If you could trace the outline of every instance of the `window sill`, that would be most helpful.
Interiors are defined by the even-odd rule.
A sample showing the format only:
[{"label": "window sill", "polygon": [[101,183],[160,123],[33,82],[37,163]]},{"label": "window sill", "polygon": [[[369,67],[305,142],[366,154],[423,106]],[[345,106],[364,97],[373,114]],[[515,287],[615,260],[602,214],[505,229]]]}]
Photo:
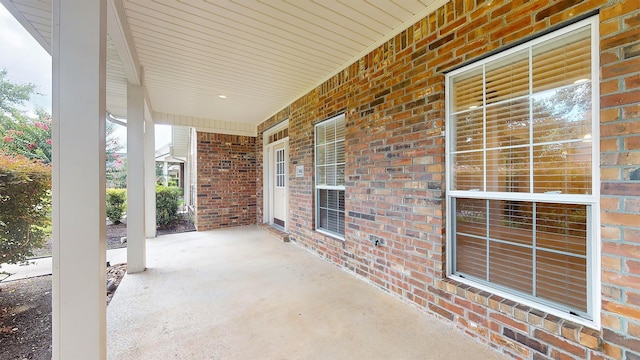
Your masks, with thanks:
[{"label": "window sill", "polygon": [[[435,280],[435,287],[441,290],[445,293],[464,299],[472,303],[483,307],[488,308],[489,312],[494,311],[508,316],[521,323],[544,330],[573,342],[594,350],[601,350],[603,341],[602,336],[602,332],[589,326],[566,319],[557,316],[502,297],[460,282],[454,279],[446,278],[448,279]],[[488,320],[491,314],[487,314]],[[453,298],[449,301],[454,302]]]},{"label": "window sill", "polygon": [[315,229],[315,231],[319,233],[337,240],[344,241],[346,241],[345,240],[344,236],[341,236],[337,234],[327,231],[320,229]]}]

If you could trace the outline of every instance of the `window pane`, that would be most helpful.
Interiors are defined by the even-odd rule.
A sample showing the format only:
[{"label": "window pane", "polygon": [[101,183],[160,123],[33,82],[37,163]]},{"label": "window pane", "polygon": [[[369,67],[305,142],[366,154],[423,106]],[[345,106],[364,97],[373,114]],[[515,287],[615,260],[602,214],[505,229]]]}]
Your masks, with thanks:
[{"label": "window pane", "polygon": [[477,191],[484,190],[483,177],[483,152],[473,152],[471,153],[465,153],[452,156],[453,167],[452,172],[452,180],[454,190],[475,190]]},{"label": "window pane", "polygon": [[539,143],[555,142],[559,141],[591,139],[591,126],[592,122],[591,113],[591,84],[587,83],[566,88],[545,92],[535,96],[533,99],[533,107],[534,111],[533,118],[533,143]]},{"label": "window pane", "polygon": [[319,220],[318,228],[335,233],[340,235],[344,234],[344,190],[336,190],[318,189],[318,196]]},{"label": "window pane", "polygon": [[336,165],[336,185],[339,186],[344,186],[345,184],[345,165],[343,162],[342,164]]},{"label": "window pane", "polygon": [[338,216],[337,212],[332,210],[328,210],[328,218],[327,223],[324,228],[327,230],[338,233]]},{"label": "window pane", "polygon": [[328,165],[324,167],[326,176],[326,184],[329,186],[336,186],[336,165]]},{"label": "window pane", "polygon": [[576,257],[539,250],[536,257],[537,278],[536,279],[536,292],[538,297],[553,301],[585,312],[587,311],[587,291],[586,280],[587,268],[585,259]]},{"label": "window pane", "polygon": [[333,209],[337,209],[338,199],[338,195],[336,191],[326,190],[327,195],[327,207]]},{"label": "window pane", "polygon": [[492,62],[486,65],[486,99],[487,105],[493,103],[526,95],[529,93],[529,61],[528,50],[523,50],[504,59]]},{"label": "window pane", "polygon": [[337,121],[335,124],[335,139],[337,140],[346,138],[345,137],[345,127],[344,120],[342,121]]},{"label": "window pane", "polygon": [[325,158],[326,164],[335,164],[336,162],[336,156],[335,145],[334,143],[330,143],[325,146]]},{"label": "window pane", "polygon": [[541,248],[550,249],[580,255],[586,255],[587,251],[587,206],[583,205],[545,203],[538,203],[536,207],[536,224],[537,246]]},{"label": "window pane", "polygon": [[319,217],[319,228],[326,229],[328,228],[328,210],[326,209],[320,209],[319,212],[320,216]]},{"label": "window pane", "polygon": [[533,147],[534,155],[534,192],[539,193],[543,193],[552,192],[562,194],[589,194],[592,192],[591,185],[591,142],[590,141],[582,141],[566,143],[554,143],[543,145]]},{"label": "window pane", "polygon": [[487,258],[486,247],[486,240],[473,237],[462,234],[456,234],[456,270],[460,273],[467,275],[476,277],[482,280],[486,280],[486,262]]},{"label": "window pane", "polygon": [[334,123],[333,121],[326,124],[325,129],[326,143],[330,143],[335,141],[336,140],[335,121]]},{"label": "window pane", "polygon": [[487,222],[486,218],[487,208],[487,201],[482,199],[465,199],[459,198],[455,200],[456,217],[455,220],[456,228],[456,232],[472,235],[483,236],[483,237],[487,235]]},{"label": "window pane", "polygon": [[452,107],[451,112],[453,113],[478,107],[483,106],[483,82],[482,67],[478,67],[477,69],[459,75],[452,79],[452,87],[450,90],[450,94],[452,94]]},{"label": "window pane", "polygon": [[524,147],[510,148],[495,150],[487,150],[487,191],[512,192],[530,192],[530,186],[529,182],[530,167],[529,147]]},{"label": "window pane", "polygon": [[326,160],[326,146],[328,145],[318,145],[320,146],[316,146],[316,166],[323,165],[327,163]]},{"label": "window pane", "polygon": [[322,145],[326,143],[326,138],[325,133],[326,133],[324,125],[318,125],[316,128],[316,146],[318,145]]},{"label": "window pane", "polygon": [[482,110],[474,110],[465,112],[452,116],[451,119],[455,126],[454,141],[455,146],[450,150],[455,152],[473,150],[478,150],[483,148],[483,114]]},{"label": "window pane", "polygon": [[335,146],[336,162],[340,163],[344,163],[345,161],[345,146],[344,141],[340,141],[335,144]]},{"label": "window pane", "polygon": [[529,127],[529,100],[525,98],[517,100],[509,101],[487,107],[486,120],[487,143],[486,148],[504,147],[529,144],[530,140]]},{"label": "window pane", "polygon": [[318,166],[316,169],[316,184],[319,185],[327,185],[326,168],[325,166]]},{"label": "window pane", "polygon": [[533,72],[533,91],[538,92],[571,84],[591,79],[591,49],[590,30],[587,28],[578,30],[556,39],[533,47],[533,58],[532,62]]},{"label": "window pane", "polygon": [[322,189],[318,191],[318,203],[319,207],[323,208],[327,208],[328,206],[328,199],[327,194],[328,196],[327,190]]},{"label": "window pane", "polygon": [[489,203],[490,214],[489,219],[489,236],[493,239],[499,240],[531,246],[533,245],[533,208],[532,203],[523,201],[503,201],[491,200]]},{"label": "window pane", "polygon": [[531,248],[527,248],[510,244],[491,241],[490,245],[489,266],[489,281],[493,283],[497,284],[529,294],[533,294],[533,252]]}]

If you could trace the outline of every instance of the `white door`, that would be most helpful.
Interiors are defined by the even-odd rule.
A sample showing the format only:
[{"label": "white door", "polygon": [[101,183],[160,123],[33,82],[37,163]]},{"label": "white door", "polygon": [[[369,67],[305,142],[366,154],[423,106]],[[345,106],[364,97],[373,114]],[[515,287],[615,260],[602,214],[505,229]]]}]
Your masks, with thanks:
[{"label": "white door", "polygon": [[271,166],[272,172],[272,200],[271,223],[280,227],[286,229],[287,216],[288,174],[288,158],[286,141],[282,141],[272,146],[272,162]]}]

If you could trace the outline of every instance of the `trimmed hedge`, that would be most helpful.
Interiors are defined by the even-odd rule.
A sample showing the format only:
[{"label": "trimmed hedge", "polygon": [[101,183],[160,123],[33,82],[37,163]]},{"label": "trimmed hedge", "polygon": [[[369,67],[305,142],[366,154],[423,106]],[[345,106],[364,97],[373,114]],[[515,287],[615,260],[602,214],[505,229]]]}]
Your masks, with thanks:
[{"label": "trimmed hedge", "polygon": [[106,210],[107,218],[114,224],[119,224],[121,221],[124,213],[126,209],[126,189],[115,189],[111,188],[106,190]]},{"label": "trimmed hedge", "polygon": [[178,217],[178,210],[180,198],[182,194],[182,189],[178,187],[164,186],[156,186],[156,222],[159,227],[165,226],[169,224]]}]

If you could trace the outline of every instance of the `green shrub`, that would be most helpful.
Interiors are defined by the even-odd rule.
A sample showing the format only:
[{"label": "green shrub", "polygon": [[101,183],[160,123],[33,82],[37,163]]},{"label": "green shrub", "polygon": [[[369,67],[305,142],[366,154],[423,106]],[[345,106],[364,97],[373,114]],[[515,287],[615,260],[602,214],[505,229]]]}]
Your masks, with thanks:
[{"label": "green shrub", "polygon": [[178,208],[182,189],[178,187],[160,186],[156,186],[156,218],[157,226],[166,226],[178,217]]},{"label": "green shrub", "polygon": [[107,218],[114,224],[118,224],[120,223],[126,208],[126,189],[107,189],[106,200],[107,200],[106,209]]},{"label": "green shrub", "polygon": [[33,254],[33,249],[42,247],[46,238],[49,234],[51,221],[50,215],[51,207],[51,167],[41,162],[32,160],[19,154],[14,156],[0,153],[0,263],[18,263],[24,261]]}]

